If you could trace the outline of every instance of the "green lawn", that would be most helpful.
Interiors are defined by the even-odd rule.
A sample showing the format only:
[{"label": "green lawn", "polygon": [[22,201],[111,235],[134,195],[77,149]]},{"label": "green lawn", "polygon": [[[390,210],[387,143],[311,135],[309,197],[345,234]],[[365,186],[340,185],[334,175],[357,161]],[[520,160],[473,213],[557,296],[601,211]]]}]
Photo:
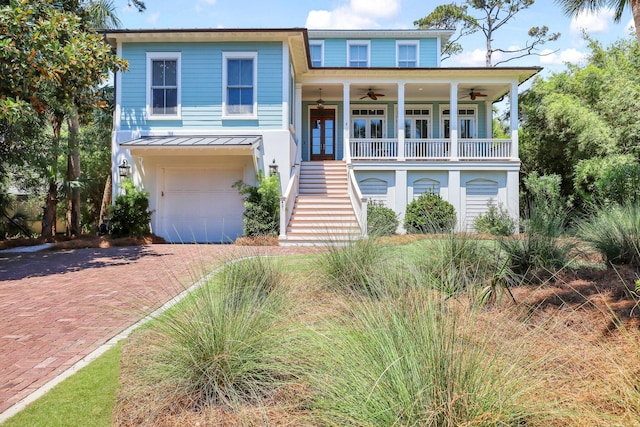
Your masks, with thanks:
[{"label": "green lawn", "polygon": [[112,413],[116,391],[118,387],[121,351],[120,343],[74,375],[62,382],[41,398],[2,425],[8,427],[59,427],[64,426],[75,427],[79,426],[106,427],[112,425]]}]

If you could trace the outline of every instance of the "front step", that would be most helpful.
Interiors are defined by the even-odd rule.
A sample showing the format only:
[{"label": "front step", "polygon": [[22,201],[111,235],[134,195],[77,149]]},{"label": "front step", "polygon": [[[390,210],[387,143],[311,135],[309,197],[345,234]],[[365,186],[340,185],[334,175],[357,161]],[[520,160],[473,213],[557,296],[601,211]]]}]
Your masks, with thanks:
[{"label": "front step", "polygon": [[356,218],[348,193],[348,177],[345,162],[337,161],[327,161],[323,162],[301,162],[299,181],[299,194],[296,199],[291,218],[286,231],[286,238],[280,240],[281,245],[310,245],[343,244],[361,238],[361,230]]}]

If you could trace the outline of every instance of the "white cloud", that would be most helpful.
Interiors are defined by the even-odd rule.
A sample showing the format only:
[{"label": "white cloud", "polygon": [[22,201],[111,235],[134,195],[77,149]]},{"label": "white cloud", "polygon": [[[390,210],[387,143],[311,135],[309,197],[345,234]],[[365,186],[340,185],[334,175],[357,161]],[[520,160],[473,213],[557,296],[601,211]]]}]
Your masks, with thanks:
[{"label": "white cloud", "polygon": [[568,48],[559,52],[554,52],[550,49],[541,50],[540,63],[544,65],[562,65],[568,62],[573,63],[577,63],[582,61],[586,58],[586,54],[572,48]]},{"label": "white cloud", "polygon": [[571,19],[570,28],[572,32],[579,33],[583,30],[590,34],[605,32],[609,29],[609,26],[613,19],[615,14],[614,10],[610,8],[604,8],[594,11],[585,11],[578,14]]},{"label": "white cloud", "polygon": [[635,28],[635,24],[633,18],[631,18],[625,27],[626,30],[631,33],[635,33],[636,29]]},{"label": "white cloud", "polygon": [[[452,66],[482,67],[486,66],[486,50],[477,48],[472,51],[464,51],[458,55],[451,58]],[[494,52],[492,56],[492,63],[496,63],[502,60],[503,56],[501,52]]]},{"label": "white cloud", "polygon": [[331,10],[311,10],[308,14],[305,26],[308,28],[325,29],[363,29],[378,28],[381,26],[375,21],[378,19],[391,19],[398,15],[400,8],[400,0],[350,0],[348,5],[343,5]]},{"label": "white cloud", "polygon": [[350,8],[356,13],[373,18],[383,18],[390,19],[396,17],[400,9],[400,0],[350,0]]},{"label": "white cloud", "polygon": [[159,12],[155,12],[155,13],[148,15],[148,16],[146,20],[149,24],[155,25],[158,21],[160,17],[160,13]]},{"label": "white cloud", "polygon": [[313,10],[309,12],[305,25],[307,28],[326,29],[366,29],[379,27],[373,19],[358,14],[349,8],[339,8],[332,11],[322,10]]}]

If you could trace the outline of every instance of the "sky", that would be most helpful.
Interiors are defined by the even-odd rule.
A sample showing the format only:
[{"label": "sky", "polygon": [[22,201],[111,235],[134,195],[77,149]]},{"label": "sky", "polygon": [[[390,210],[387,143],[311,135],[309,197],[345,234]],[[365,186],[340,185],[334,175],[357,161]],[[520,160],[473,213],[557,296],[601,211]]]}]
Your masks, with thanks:
[{"label": "sky", "polygon": [[[446,3],[452,0],[433,1],[427,0],[243,0],[145,0],[147,11],[140,13],[127,5],[127,0],[114,0],[123,29],[158,28],[280,28],[303,27],[310,29],[412,29],[414,21],[429,14],[437,5]],[[527,32],[531,27],[547,25],[551,32],[560,32],[561,38],[540,48],[547,55],[539,57],[533,56],[507,63],[516,66],[543,66],[547,72],[562,71],[566,62],[580,63],[588,52],[582,33],[586,31],[591,37],[602,42],[605,46],[619,38],[628,37],[633,28],[633,22],[629,7],[618,24],[613,21],[614,12],[610,9],[603,9],[596,13],[586,13],[574,18],[566,17],[553,0],[538,0],[528,9],[520,12],[506,25],[495,33],[493,48],[523,47],[528,39]],[[478,33],[461,40],[464,52],[443,62],[442,66],[484,66],[486,48],[484,37]],[[494,55],[494,64],[501,58]]]}]

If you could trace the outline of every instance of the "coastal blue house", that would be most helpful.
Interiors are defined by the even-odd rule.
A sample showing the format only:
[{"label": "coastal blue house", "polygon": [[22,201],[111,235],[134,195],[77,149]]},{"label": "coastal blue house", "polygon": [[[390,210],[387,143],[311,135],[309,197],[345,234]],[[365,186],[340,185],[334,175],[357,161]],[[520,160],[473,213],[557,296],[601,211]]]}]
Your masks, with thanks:
[{"label": "coastal blue house", "polygon": [[[277,168],[281,184],[281,244],[310,244],[348,239],[366,234],[366,206],[373,201],[394,209],[402,221],[407,204],[425,192],[434,192],[455,206],[459,230],[472,230],[474,219],[491,205],[502,205],[513,218],[518,218],[518,185],[520,165],[518,154],[518,86],[541,70],[537,67],[454,68],[441,66],[440,50],[453,32],[446,30],[310,30],[303,28],[279,29],[188,29],[108,30],[104,37],[129,64],[129,69],[115,76],[115,115],[113,137],[114,195],[119,191],[118,165],[129,164],[135,184],[150,193],[153,232],[171,241],[230,242],[242,235],[243,199],[231,185],[238,180],[255,184],[259,172],[268,174]],[[505,139],[492,138],[493,103],[507,98],[510,108],[510,135]]]}]

